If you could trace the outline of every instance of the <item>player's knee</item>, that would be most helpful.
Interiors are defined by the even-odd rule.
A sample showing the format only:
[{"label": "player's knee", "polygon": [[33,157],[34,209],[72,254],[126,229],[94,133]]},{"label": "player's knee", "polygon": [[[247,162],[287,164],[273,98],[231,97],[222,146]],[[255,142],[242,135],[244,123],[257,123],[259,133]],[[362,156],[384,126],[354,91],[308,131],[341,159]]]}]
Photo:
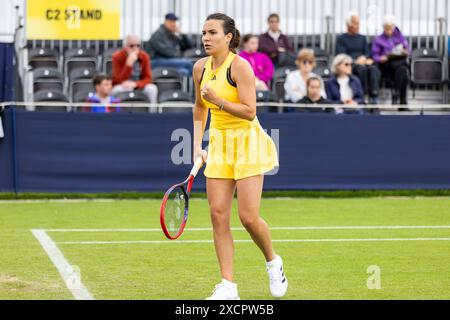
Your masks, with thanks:
[{"label": "player's knee", "polygon": [[210,212],[211,216],[212,222],[214,225],[220,224],[226,222],[228,219],[227,211],[222,208],[211,206]]},{"label": "player's knee", "polygon": [[246,229],[252,228],[258,221],[258,217],[253,215],[245,214],[240,214],[239,217],[242,224]]}]

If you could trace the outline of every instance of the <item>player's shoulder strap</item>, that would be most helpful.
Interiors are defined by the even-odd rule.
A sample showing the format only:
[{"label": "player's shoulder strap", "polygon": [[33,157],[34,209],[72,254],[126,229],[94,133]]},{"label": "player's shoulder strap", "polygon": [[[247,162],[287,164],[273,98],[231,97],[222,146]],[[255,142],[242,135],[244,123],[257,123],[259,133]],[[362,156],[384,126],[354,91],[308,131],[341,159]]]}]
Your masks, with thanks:
[{"label": "player's shoulder strap", "polygon": [[235,54],[230,54],[228,58],[230,59],[229,64],[227,68],[226,77],[227,77],[227,81],[231,86],[236,87],[238,87],[237,86],[236,82],[232,79],[231,71],[231,67],[233,62],[237,55]]},{"label": "player's shoulder strap", "polygon": [[207,64],[210,59],[210,57],[206,57],[208,58],[204,58],[203,57],[204,61],[200,61],[199,59],[199,62],[203,62],[203,67],[200,79],[199,78],[199,83],[201,83],[203,79],[205,72],[206,72]]}]

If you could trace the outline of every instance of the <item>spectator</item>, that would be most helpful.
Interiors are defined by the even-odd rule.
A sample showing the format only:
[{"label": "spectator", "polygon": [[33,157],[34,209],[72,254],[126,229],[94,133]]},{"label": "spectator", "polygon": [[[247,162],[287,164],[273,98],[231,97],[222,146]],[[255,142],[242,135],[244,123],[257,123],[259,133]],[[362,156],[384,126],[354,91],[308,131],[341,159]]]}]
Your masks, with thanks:
[{"label": "spectator", "polygon": [[383,23],[384,32],[373,40],[372,49],[372,54],[373,58],[378,64],[382,74],[382,76],[390,80],[393,84],[393,92],[392,103],[397,104],[399,99],[401,104],[407,104],[407,88],[409,80],[407,59],[410,53],[410,49],[407,41],[395,23],[395,17],[391,15],[385,15]]},{"label": "spectator", "polygon": [[265,53],[261,52],[257,52],[258,48],[258,44],[259,40],[257,36],[250,34],[244,36],[242,41],[243,45],[243,50],[238,54],[249,62],[255,74],[255,78],[256,82],[255,84],[256,90],[261,91],[265,91],[269,90],[270,82],[272,80],[274,72],[274,68],[272,62],[269,57]]},{"label": "spectator", "polygon": [[[328,99],[334,104],[343,104],[351,107],[358,113],[364,113],[363,110],[354,108],[358,105],[364,104],[364,95],[361,83],[358,77],[352,75],[352,58],[345,54],[338,54],[333,60],[331,70],[333,75],[325,84]],[[342,113],[345,111],[341,108],[335,108],[335,113]],[[345,110],[346,113],[354,113],[349,110]]]},{"label": "spectator", "polygon": [[182,33],[177,23],[178,17],[173,13],[166,14],[164,23],[152,35],[149,41],[147,49],[152,58],[154,68],[161,67],[171,67],[175,68],[184,76],[190,76],[192,72],[192,60],[182,58],[183,52],[188,49],[193,48],[194,44],[188,36]]},{"label": "spectator", "polygon": [[112,88],[112,79],[109,75],[103,74],[99,74],[93,77],[93,83],[95,90],[95,94],[87,97],[86,102],[94,104],[84,109],[86,111],[90,111],[96,113],[102,113],[119,112],[121,107],[111,107],[111,105],[120,102],[118,98],[111,96]]},{"label": "spectator", "polygon": [[365,93],[369,96],[369,104],[378,104],[378,99],[381,75],[380,71],[374,62],[369,56],[369,49],[366,38],[364,35],[359,34],[359,17],[356,11],[351,11],[346,21],[347,27],[347,33],[340,35],[337,39],[336,50],[336,54],[344,53],[350,56],[354,61],[353,68],[353,74],[357,76],[360,80]]},{"label": "spectator", "polygon": [[113,94],[115,94],[126,91],[141,90],[147,95],[151,103],[157,103],[157,89],[156,85],[152,83],[151,66],[150,58],[146,52],[140,49],[140,40],[138,36],[134,35],[128,35],[125,40],[125,48],[114,53],[112,59],[112,66]]},{"label": "spectator", "polygon": [[280,19],[278,14],[273,13],[269,15],[268,20],[269,28],[267,32],[259,36],[259,50],[265,53],[269,56],[276,67],[286,66],[290,66],[295,65],[295,55],[294,50],[287,36],[281,33],[279,26]]},{"label": "spectator", "polygon": [[[297,102],[303,104],[332,104],[330,101],[322,96],[323,90],[323,84],[322,79],[314,76],[307,79],[306,83],[307,89],[307,95]],[[303,110],[307,112],[313,112],[311,113],[322,112],[329,112],[328,108],[304,108]]]},{"label": "spectator", "polygon": [[314,51],[310,49],[301,49],[297,57],[296,62],[298,70],[290,72],[287,76],[285,82],[284,86],[285,90],[285,101],[296,103],[304,97],[307,93],[307,88],[306,83],[309,77],[314,77],[319,78],[322,83],[322,88],[321,95],[326,98],[326,93],[324,90],[323,81],[320,76],[312,72],[312,71],[316,65]]}]

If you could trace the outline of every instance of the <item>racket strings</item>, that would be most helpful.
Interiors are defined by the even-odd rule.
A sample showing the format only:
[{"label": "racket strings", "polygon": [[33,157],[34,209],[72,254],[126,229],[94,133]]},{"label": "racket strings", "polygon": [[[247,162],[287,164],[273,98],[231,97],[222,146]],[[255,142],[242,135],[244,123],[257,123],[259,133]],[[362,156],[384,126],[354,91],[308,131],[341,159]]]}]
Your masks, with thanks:
[{"label": "racket strings", "polygon": [[177,235],[185,220],[185,211],[187,208],[187,198],[183,188],[181,187],[176,187],[170,194],[167,203],[165,211],[165,221],[167,230],[171,236],[175,237]]}]

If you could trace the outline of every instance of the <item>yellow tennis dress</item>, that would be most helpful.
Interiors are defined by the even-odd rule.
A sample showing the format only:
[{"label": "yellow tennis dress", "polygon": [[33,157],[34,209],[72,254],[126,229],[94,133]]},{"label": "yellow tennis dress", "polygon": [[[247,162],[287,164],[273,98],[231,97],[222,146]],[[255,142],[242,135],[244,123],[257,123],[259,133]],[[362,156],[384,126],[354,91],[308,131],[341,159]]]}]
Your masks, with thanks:
[{"label": "yellow tennis dress", "polygon": [[[220,110],[218,106],[202,99],[205,106],[209,108],[211,112],[208,153],[206,167],[204,173],[207,178],[218,178],[239,180],[248,177],[266,173],[279,165],[276,148],[272,139],[262,128],[257,118],[251,121],[237,117],[223,110]],[[208,59],[204,68],[200,84],[200,89],[207,85],[221,98],[234,103],[240,103],[237,87],[231,76],[231,64],[236,55],[230,52],[223,64],[217,70],[212,70],[212,57]]]}]

